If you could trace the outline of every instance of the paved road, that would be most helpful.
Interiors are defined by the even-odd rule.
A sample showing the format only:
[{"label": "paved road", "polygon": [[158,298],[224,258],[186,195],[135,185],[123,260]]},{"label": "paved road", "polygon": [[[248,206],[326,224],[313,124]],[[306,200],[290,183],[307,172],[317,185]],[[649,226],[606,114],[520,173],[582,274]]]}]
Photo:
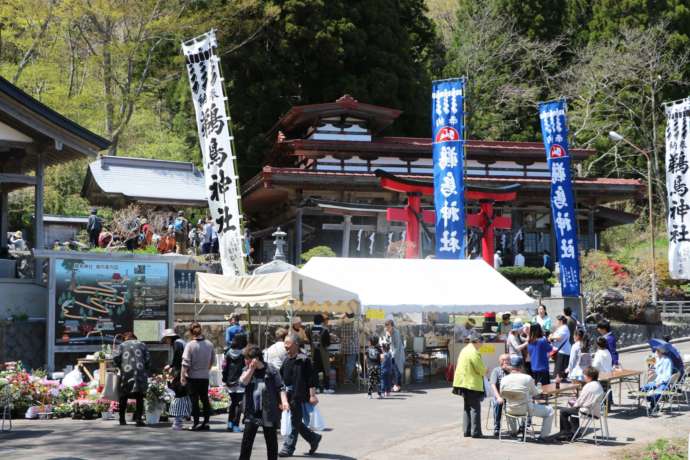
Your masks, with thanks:
[{"label": "paved road", "polygon": [[[622,446],[666,436],[687,436],[690,425],[690,412],[686,407],[679,413],[649,420],[642,412],[616,413],[610,419],[610,431],[615,440],[602,448],[580,442],[574,447],[527,444],[528,448],[513,442],[499,442],[493,439],[465,439],[461,437],[460,418],[462,407],[461,398],[452,395],[446,385],[429,388],[415,388],[386,400],[368,400],[364,394],[322,395],[321,408],[330,430],[326,432],[317,458],[338,460],[435,459],[471,458],[475,454],[483,459],[575,458],[582,458],[592,454],[600,458],[609,455]],[[235,459],[238,455],[241,435],[224,432],[224,418],[219,416],[213,419],[213,431],[206,433],[172,432],[168,426],[137,428],[133,426],[121,427],[114,421],[74,421],[70,420],[38,421],[15,420],[14,432],[0,434],[0,457],[7,458],[11,455],[34,459],[160,459],[194,457]],[[625,368],[641,368],[647,351],[623,354],[622,361]],[[263,440],[260,435],[256,441],[254,458],[265,458]],[[303,456],[309,446],[301,440],[296,451],[298,457]],[[690,353],[690,342],[678,345],[682,353]],[[486,415],[489,406],[485,403],[482,416]]]}]

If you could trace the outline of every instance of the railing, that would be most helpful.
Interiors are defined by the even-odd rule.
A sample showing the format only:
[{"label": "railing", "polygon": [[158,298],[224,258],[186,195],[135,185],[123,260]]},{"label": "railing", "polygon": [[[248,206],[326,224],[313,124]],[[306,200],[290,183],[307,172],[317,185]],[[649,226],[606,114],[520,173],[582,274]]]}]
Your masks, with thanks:
[{"label": "railing", "polygon": [[657,304],[661,309],[661,314],[668,316],[690,316],[690,301],[658,301]]}]

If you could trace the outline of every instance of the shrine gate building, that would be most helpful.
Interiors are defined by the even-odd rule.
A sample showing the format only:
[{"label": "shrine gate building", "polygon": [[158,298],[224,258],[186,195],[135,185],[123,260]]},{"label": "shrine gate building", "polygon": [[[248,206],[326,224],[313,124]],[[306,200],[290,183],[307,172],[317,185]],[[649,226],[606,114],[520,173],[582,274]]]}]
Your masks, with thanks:
[{"label": "shrine gate building", "polygon": [[[382,134],[401,115],[401,111],[359,102],[347,94],[335,102],[292,107],[276,124],[269,134],[275,141],[265,158],[266,163],[258,174],[243,183],[242,190],[242,206],[252,238],[253,260],[258,263],[270,260],[274,250],[270,234],[279,226],[288,232],[287,258],[299,264],[298,255],[313,246],[328,245],[340,256],[359,257],[383,257],[399,253],[404,224],[386,221],[386,208],[405,205],[405,194],[382,189],[375,172],[378,168],[402,178],[432,181],[432,147],[430,138],[392,137]],[[522,251],[528,266],[541,266],[543,250],[556,254],[552,234],[549,202],[550,178],[543,144],[539,142],[516,142],[468,140],[466,144],[465,179],[467,184],[493,187],[520,183],[516,201],[497,207],[497,214],[512,217],[512,230],[497,231],[495,247],[504,253],[504,264],[510,265],[515,251]],[[595,154],[595,150],[570,148],[573,163],[580,249],[597,249],[600,232],[610,227],[633,222],[637,216],[616,209],[623,202],[637,198],[642,191],[640,180],[581,176],[578,172],[582,161]],[[425,225],[422,234],[422,257],[433,254],[434,225]],[[476,233],[468,228],[469,248],[478,240]],[[433,210],[432,197],[423,197],[423,207]],[[468,207],[467,212],[477,211],[474,207]]]}]

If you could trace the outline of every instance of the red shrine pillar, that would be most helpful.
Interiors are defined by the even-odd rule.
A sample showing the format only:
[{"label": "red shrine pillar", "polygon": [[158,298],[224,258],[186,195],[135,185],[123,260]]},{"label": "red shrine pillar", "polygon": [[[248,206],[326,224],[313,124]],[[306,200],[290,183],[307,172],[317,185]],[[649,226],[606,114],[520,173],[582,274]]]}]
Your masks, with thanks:
[{"label": "red shrine pillar", "polygon": [[422,210],[421,205],[421,197],[424,195],[433,195],[433,186],[427,183],[399,178],[382,170],[377,170],[376,174],[380,179],[381,185],[383,189],[399,192],[406,193],[407,197],[407,205],[403,208],[387,208],[387,220],[390,222],[406,222],[405,258],[418,258],[420,254],[420,238],[421,222],[432,224],[435,222],[435,213],[430,210]]},{"label": "red shrine pillar", "polygon": [[[433,183],[401,178],[381,170],[376,170],[375,174],[379,177],[382,188],[407,194],[407,205],[403,208],[387,208],[387,221],[406,222],[406,258],[419,258],[419,250],[421,222],[435,224],[435,212],[430,210],[422,211],[421,206],[421,195],[433,195]],[[480,208],[479,213],[467,215],[466,223],[467,227],[479,227],[482,231],[482,251],[483,259],[493,268],[495,229],[510,229],[512,224],[511,217],[494,215],[494,204],[498,202],[510,202],[516,199],[520,184],[516,184],[497,188],[473,186],[465,186],[465,203],[473,201],[479,202]]]}]

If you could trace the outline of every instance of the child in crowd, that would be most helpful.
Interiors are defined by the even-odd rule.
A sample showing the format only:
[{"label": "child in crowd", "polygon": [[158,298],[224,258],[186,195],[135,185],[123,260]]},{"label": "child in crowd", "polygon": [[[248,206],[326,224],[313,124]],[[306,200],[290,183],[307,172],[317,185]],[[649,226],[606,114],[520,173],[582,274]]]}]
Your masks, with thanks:
[{"label": "child in crowd", "polygon": [[369,380],[368,389],[368,396],[371,400],[373,391],[377,392],[380,399],[382,395],[380,386],[381,382],[381,371],[380,367],[381,359],[381,350],[378,344],[379,340],[377,336],[371,336],[369,339],[369,344],[366,350],[367,367]]},{"label": "child in crowd", "polygon": [[240,424],[240,418],[242,411],[241,403],[244,397],[245,388],[240,382],[240,378],[245,367],[245,359],[243,351],[247,345],[247,336],[242,333],[238,333],[232,338],[230,346],[225,355],[225,359],[223,367],[223,380],[227,387],[230,398],[230,404],[228,410],[228,414],[227,431],[231,431],[237,433],[242,432]]},{"label": "child in crowd", "polygon": [[381,390],[386,398],[389,396],[392,388],[393,370],[393,360],[392,355],[390,351],[390,346],[387,342],[382,344],[381,365]]}]

